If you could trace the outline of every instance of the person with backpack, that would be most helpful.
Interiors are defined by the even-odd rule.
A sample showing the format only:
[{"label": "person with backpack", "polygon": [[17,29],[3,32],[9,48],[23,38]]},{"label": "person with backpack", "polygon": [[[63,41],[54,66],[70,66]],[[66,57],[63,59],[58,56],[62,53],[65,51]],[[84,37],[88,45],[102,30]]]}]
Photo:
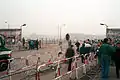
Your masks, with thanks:
[{"label": "person with backpack", "polygon": [[75,53],[73,47],[75,46],[72,45],[70,46],[69,47],[66,52],[65,57],[67,58],[71,58],[69,59],[68,60],[68,71],[71,71],[71,66],[73,58],[71,57],[74,57]]}]

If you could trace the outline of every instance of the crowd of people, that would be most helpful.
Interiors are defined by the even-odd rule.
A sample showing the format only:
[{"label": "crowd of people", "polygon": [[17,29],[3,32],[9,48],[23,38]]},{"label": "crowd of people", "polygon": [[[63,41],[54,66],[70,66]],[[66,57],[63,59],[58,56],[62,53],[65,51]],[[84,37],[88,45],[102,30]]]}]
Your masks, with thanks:
[{"label": "crowd of people", "polygon": [[76,50],[75,52],[74,47],[74,46],[72,43],[66,51],[65,57],[67,58],[71,58],[68,61],[68,71],[71,71],[71,65],[73,61],[71,57],[72,57],[76,54],[74,53],[77,52],[79,55],[80,53],[81,58],[81,62],[84,63],[85,61],[85,57],[83,56],[87,55],[88,57],[90,52],[92,56],[93,54],[93,57],[98,59],[98,64],[101,69],[101,78],[104,80],[104,79],[108,79],[109,77],[109,75],[111,63],[114,64],[115,64],[116,70],[116,77],[118,78],[120,77],[119,73],[120,67],[120,42],[117,40],[118,41],[114,40],[110,39],[112,38],[105,38],[104,40],[100,40],[96,41],[87,39],[88,40],[83,41],[83,42],[81,45],[79,41],[78,40],[75,44],[77,49]]},{"label": "crowd of people", "polygon": [[[93,58],[97,58],[98,60],[98,64],[101,69],[101,78],[103,79],[107,79],[109,78],[110,66],[111,62],[113,64],[115,64],[116,70],[116,77],[118,78],[120,77],[119,73],[120,67],[120,42],[117,40],[113,40],[110,38],[106,38],[102,40],[92,40],[86,39],[88,40],[83,41],[83,43],[81,43],[78,41],[77,40],[75,44],[74,45],[70,39],[70,41],[68,45],[68,47],[66,51],[65,57],[68,58],[70,58],[68,61],[68,71],[71,71],[71,67],[73,60],[71,57],[74,57],[76,52],[78,54],[79,54],[81,58],[81,62],[84,63],[85,63],[85,59],[90,55],[88,54],[91,54]],[[37,40],[30,40],[28,41],[29,47],[29,49],[33,49],[36,48],[38,50],[39,41]],[[22,42],[24,43],[22,44],[24,48],[25,46],[25,41],[24,38]],[[58,55],[60,58],[60,54],[62,54],[61,51]],[[76,47],[76,50],[74,50],[75,48],[73,47]]]},{"label": "crowd of people", "polygon": [[17,44],[18,48],[18,50],[25,49],[31,50],[35,49],[39,50],[37,49],[41,48],[41,39],[39,42],[37,38],[37,40],[30,40],[26,41],[23,37],[22,42],[20,39]]}]

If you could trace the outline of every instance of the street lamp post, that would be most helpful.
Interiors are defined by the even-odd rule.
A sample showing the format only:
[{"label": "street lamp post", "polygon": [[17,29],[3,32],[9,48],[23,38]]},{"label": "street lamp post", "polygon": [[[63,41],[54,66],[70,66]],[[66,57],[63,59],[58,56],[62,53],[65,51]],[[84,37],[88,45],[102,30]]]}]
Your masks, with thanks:
[{"label": "street lamp post", "polygon": [[9,30],[10,26],[7,21],[5,22],[7,25]]},{"label": "street lamp post", "polygon": [[[60,26],[58,24],[58,33],[59,33],[59,29],[60,29],[60,38],[59,43],[61,51],[62,53],[62,27],[66,25],[64,24]],[[59,34],[58,34],[58,35],[59,35]]]},{"label": "street lamp post", "polygon": [[60,42],[61,40],[61,36],[62,34],[61,35],[62,31],[61,28],[62,30],[62,25],[60,28]]},{"label": "street lamp post", "polygon": [[[7,37],[11,37],[12,35],[11,36],[12,32],[10,30],[10,26],[8,22],[6,21],[5,20],[5,25],[6,23],[9,31],[9,32],[7,36]],[[11,47],[11,43],[10,43],[12,40],[9,42],[9,43]]]},{"label": "street lamp post", "polygon": [[65,25],[64,23],[62,26],[59,26],[60,30],[60,42],[62,39],[62,27],[66,26]]},{"label": "street lamp post", "polygon": [[99,24],[101,25],[105,25],[106,29],[106,36],[107,38],[107,34],[108,32],[107,33],[108,25],[101,23]]},{"label": "street lamp post", "polygon": [[58,44],[59,42],[59,24],[58,26]]},{"label": "street lamp post", "polygon": [[20,26],[21,32],[20,31],[21,39],[22,41],[22,27],[27,25],[25,24],[24,24]]}]

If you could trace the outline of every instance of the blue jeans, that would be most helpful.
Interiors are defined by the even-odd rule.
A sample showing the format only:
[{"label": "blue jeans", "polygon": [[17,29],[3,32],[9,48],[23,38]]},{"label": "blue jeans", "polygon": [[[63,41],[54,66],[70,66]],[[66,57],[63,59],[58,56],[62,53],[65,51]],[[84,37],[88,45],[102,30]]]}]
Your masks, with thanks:
[{"label": "blue jeans", "polygon": [[105,55],[101,55],[101,63],[102,73],[101,74],[102,78],[108,78],[109,71],[110,61],[110,56]]}]

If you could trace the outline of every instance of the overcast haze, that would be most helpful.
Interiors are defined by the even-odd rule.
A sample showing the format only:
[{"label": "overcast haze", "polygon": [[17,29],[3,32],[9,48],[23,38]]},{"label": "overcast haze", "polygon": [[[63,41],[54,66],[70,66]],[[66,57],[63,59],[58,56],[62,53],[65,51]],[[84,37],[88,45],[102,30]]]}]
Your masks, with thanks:
[{"label": "overcast haze", "polygon": [[62,28],[62,32],[63,34],[68,32],[69,33],[77,33],[94,34],[98,35],[99,34],[105,34],[105,27],[99,25],[101,21],[102,22],[108,24],[108,26],[113,27],[119,27],[120,23],[120,0],[0,0],[0,28],[7,28],[7,25],[3,22],[7,21],[10,25],[10,27],[18,27],[23,24],[28,24],[26,25],[28,26],[23,28],[23,32],[25,35],[28,34],[32,33],[41,34],[58,34],[58,25],[66,24],[66,26]]}]

